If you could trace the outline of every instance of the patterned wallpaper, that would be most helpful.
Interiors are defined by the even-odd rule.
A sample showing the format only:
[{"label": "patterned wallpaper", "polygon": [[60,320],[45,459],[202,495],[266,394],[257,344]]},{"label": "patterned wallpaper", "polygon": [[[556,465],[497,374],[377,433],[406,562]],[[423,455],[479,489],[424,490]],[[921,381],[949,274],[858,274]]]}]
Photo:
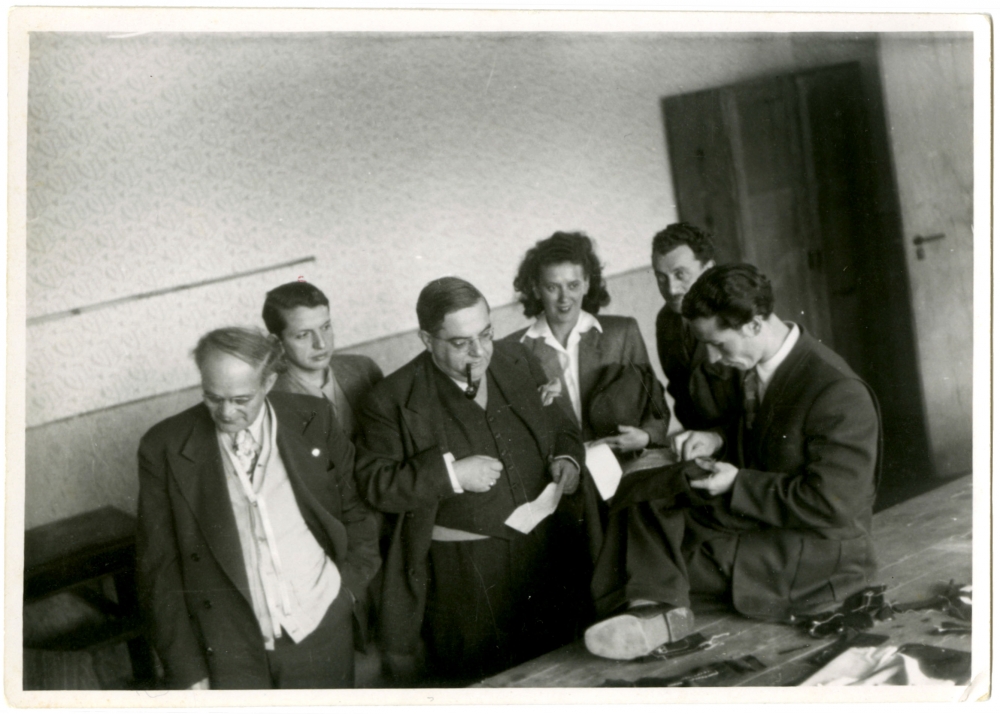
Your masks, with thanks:
[{"label": "patterned wallpaper", "polygon": [[[340,347],[412,329],[415,296],[426,281],[450,272],[471,278],[496,305],[512,299],[511,278],[525,248],[557,229],[583,229],[595,237],[610,274],[646,265],[650,235],[675,217],[659,97],[785,68],[794,62],[794,50],[786,40],[628,35],[209,35],[151,34],[121,38],[96,34],[35,33],[30,42],[28,145],[27,315],[34,317],[316,255],[305,277],[324,288],[332,298]],[[298,275],[261,275],[30,326],[28,336],[27,419],[32,426],[191,385],[193,376],[187,354],[198,334],[223,323],[256,321],[261,294],[272,285]]]}]

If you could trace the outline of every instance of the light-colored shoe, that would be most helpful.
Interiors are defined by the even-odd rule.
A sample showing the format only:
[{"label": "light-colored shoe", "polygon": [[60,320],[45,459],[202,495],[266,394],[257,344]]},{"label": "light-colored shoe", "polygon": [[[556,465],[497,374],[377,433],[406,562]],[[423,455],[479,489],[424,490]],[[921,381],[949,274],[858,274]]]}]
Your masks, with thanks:
[{"label": "light-colored shoe", "polygon": [[624,613],[596,623],[587,629],[584,636],[585,645],[589,652],[598,656],[618,660],[631,660],[648,654],[661,645],[683,639],[694,631],[694,614],[689,608],[663,605],[633,607]]}]

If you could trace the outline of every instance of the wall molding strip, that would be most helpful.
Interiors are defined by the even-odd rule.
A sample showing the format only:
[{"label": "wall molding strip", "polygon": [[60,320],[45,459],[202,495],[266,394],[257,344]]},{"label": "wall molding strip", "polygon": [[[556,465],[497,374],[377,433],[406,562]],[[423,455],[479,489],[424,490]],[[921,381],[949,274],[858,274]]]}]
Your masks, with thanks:
[{"label": "wall molding strip", "polygon": [[35,317],[27,317],[27,326],[31,326],[58,320],[145,299],[228,281],[302,264],[316,261],[315,256],[307,256],[302,258],[228,275],[137,294],[123,297]]}]

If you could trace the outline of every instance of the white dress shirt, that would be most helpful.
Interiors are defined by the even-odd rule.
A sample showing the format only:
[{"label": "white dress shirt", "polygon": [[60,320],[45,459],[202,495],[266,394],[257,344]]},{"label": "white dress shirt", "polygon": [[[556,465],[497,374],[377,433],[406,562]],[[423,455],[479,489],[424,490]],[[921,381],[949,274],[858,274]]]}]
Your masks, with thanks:
[{"label": "white dress shirt", "polygon": [[768,360],[759,362],[755,367],[759,379],[758,396],[759,401],[763,400],[766,390],[773,378],[775,372],[794,347],[800,335],[800,331],[798,325],[794,323],[786,323],[790,328],[789,332],[778,351]]},{"label": "white dress shirt", "polygon": [[525,340],[542,338],[546,344],[556,351],[563,373],[562,377],[566,387],[578,424],[582,424],[582,400],[580,384],[579,353],[579,345],[583,334],[593,329],[602,332],[602,328],[596,317],[588,312],[581,311],[577,322],[569,333],[566,348],[556,339],[544,314],[539,315],[535,322],[521,338],[522,344]]}]

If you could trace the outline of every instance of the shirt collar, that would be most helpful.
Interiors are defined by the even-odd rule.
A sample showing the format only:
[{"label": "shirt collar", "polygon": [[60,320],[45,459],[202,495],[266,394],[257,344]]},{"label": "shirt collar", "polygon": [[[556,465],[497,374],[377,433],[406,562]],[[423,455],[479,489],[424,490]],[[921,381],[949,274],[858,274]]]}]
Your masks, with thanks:
[{"label": "shirt collar", "polygon": [[791,328],[789,332],[778,351],[768,360],[759,362],[755,367],[762,385],[765,387],[769,384],[775,372],[791,351],[797,342],[800,335],[800,330],[797,324],[793,323],[786,323]]},{"label": "shirt collar", "polygon": [[[557,342],[549,324],[543,313],[537,317],[535,321],[528,329],[521,339],[522,343],[525,339],[536,339],[541,338],[547,341]],[[602,326],[596,317],[592,314],[586,311],[581,310],[578,320],[576,324],[571,331],[571,335],[575,333],[581,335],[595,328],[599,332],[603,332]]]},{"label": "shirt collar", "polygon": [[321,397],[325,396],[324,390],[330,385],[334,377],[332,366],[328,365],[323,372],[323,380],[321,386],[317,387],[303,379],[297,372],[287,371],[286,375],[309,394],[314,396]]}]

